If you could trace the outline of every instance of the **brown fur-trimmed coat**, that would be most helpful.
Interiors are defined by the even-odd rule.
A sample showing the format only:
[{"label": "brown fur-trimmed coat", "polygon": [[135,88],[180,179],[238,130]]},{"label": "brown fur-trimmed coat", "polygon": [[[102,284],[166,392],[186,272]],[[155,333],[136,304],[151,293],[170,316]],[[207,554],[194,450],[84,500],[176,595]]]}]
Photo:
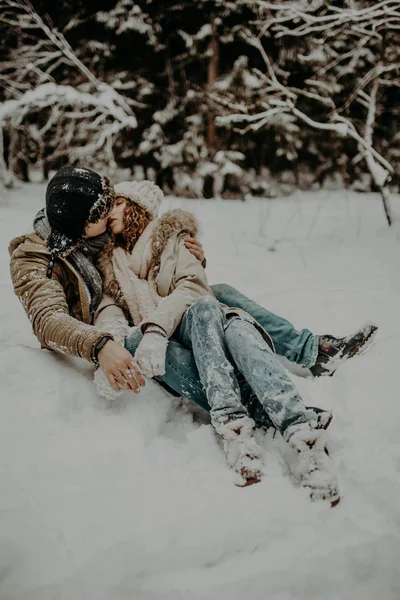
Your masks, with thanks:
[{"label": "brown fur-trimmed coat", "polygon": [[15,238],[10,243],[9,248],[11,277],[15,293],[21,302],[30,321],[34,332],[42,347],[87,359],[93,361],[95,347],[107,331],[99,329],[91,325],[90,300],[83,278],[67,259],[60,258],[57,262],[50,280],[46,274],[50,259],[50,252],[46,243],[35,232]]}]

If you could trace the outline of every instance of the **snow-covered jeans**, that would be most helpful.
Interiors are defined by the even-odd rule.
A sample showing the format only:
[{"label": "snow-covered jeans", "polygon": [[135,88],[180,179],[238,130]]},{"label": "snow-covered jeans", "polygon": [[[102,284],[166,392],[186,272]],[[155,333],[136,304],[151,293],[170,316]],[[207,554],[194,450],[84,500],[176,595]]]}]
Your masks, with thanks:
[{"label": "snow-covered jeans", "polygon": [[234,316],[229,318],[216,299],[209,296],[204,296],[197,299],[186,312],[178,329],[178,339],[188,348],[192,350],[201,381],[205,389],[213,423],[248,415],[248,411],[242,402],[240,389],[234,366],[246,379],[275,428],[285,437],[285,433],[293,426],[309,422],[315,423],[315,414],[307,410],[288,375],[255,326],[242,318]]},{"label": "snow-covered jeans", "polygon": [[[243,378],[236,365],[234,370],[235,380],[229,374],[229,379],[235,387],[235,381],[240,377],[241,401],[245,409],[239,407],[239,414],[249,414],[260,426],[273,427],[277,423],[281,432],[291,424],[315,420],[315,413],[305,408],[303,403],[298,396],[291,381],[285,371],[253,325],[243,321],[250,336],[255,336],[256,343],[254,347],[257,352],[257,358],[262,360],[262,380],[265,384],[265,390],[261,389],[260,397],[264,398],[265,406],[261,403],[247,381]],[[209,413],[212,409],[208,400],[206,391],[200,378],[199,372],[192,349],[187,348],[175,338],[169,340],[166,355],[166,374],[162,377],[156,377],[157,381],[179,396],[183,396],[192,401]],[[125,340],[125,347],[133,356],[143,336],[139,327],[132,327]],[[238,322],[243,322],[236,318],[229,321],[229,327],[224,330],[224,336],[229,331],[229,339],[234,338]],[[281,417],[286,415],[287,421],[282,423],[282,418],[275,420],[274,417],[280,405],[279,395],[285,400],[285,410],[280,413]],[[218,319],[226,325],[225,316],[218,305]],[[255,356],[249,361],[245,355],[242,360],[253,369]],[[207,352],[210,353],[210,342],[205,339]],[[292,402],[294,410],[285,412],[287,406],[290,410]],[[275,395],[263,395],[263,390]],[[228,373],[231,373],[231,364],[228,364]],[[275,411],[271,409],[271,416],[267,409],[275,407]],[[210,355],[212,365],[214,365],[213,355]],[[240,342],[233,340],[234,345]],[[289,399],[291,392],[293,400]],[[282,382],[283,386],[278,386]]]},{"label": "snow-covered jeans", "polygon": [[226,284],[212,285],[212,289],[218,301],[230,307],[240,308],[244,310],[249,314],[266,330],[273,340],[277,354],[283,356],[292,362],[305,367],[309,367],[315,364],[318,352],[318,336],[313,334],[307,329],[297,331],[290,322],[283,318],[267,310],[231,286]]}]

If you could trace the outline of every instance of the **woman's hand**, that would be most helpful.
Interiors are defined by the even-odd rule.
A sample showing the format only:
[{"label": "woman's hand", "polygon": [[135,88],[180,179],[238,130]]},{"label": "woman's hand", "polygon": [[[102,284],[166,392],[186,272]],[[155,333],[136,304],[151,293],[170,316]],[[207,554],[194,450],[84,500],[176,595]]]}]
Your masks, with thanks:
[{"label": "woman's hand", "polygon": [[129,352],[120,345],[110,339],[99,352],[97,356],[99,364],[107,378],[110,385],[114,391],[118,392],[121,388],[139,393],[141,387],[145,385],[145,380],[138,365]]},{"label": "woman's hand", "polygon": [[190,237],[186,237],[185,240],[185,245],[188,250],[198,259],[201,264],[203,263],[205,256],[203,247],[200,241],[199,241],[195,238]]},{"label": "woman's hand", "polygon": [[135,353],[135,358],[143,374],[150,378],[153,378],[157,376],[163,376],[165,373],[165,367],[166,351],[168,343],[168,338],[165,336],[158,333],[150,333],[145,333]]}]

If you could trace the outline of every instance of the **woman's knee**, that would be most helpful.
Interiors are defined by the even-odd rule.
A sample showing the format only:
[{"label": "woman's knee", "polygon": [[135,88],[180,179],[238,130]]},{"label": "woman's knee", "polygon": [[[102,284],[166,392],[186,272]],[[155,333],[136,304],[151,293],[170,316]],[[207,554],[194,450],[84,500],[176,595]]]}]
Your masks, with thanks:
[{"label": "woman's knee", "polygon": [[267,350],[268,348],[266,343],[253,324],[244,319],[240,316],[234,316],[229,318],[228,319],[225,328],[225,337],[228,343],[239,343],[241,346],[245,340],[253,344],[257,344],[260,348],[264,349],[264,344]]},{"label": "woman's knee", "polygon": [[242,318],[238,316],[232,316],[228,318],[225,328],[225,336],[227,340],[239,337],[243,334],[243,323],[244,323]]},{"label": "woman's knee", "polygon": [[196,316],[196,318],[205,319],[209,320],[215,318],[221,319],[224,318],[224,313],[219,303],[216,299],[211,296],[203,296],[196,299],[191,306],[188,311],[192,316]]}]

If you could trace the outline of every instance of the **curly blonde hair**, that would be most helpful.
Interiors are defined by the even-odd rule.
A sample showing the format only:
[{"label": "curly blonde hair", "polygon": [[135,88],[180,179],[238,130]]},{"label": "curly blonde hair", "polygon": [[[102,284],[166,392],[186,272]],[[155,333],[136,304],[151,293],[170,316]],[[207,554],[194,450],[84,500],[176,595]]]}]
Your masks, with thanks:
[{"label": "curly blonde hair", "polygon": [[114,246],[121,247],[128,252],[131,252],[137,241],[149,223],[152,219],[152,217],[147,210],[135,202],[128,199],[126,199],[126,205],[124,217],[124,230],[119,234],[114,237]]}]

